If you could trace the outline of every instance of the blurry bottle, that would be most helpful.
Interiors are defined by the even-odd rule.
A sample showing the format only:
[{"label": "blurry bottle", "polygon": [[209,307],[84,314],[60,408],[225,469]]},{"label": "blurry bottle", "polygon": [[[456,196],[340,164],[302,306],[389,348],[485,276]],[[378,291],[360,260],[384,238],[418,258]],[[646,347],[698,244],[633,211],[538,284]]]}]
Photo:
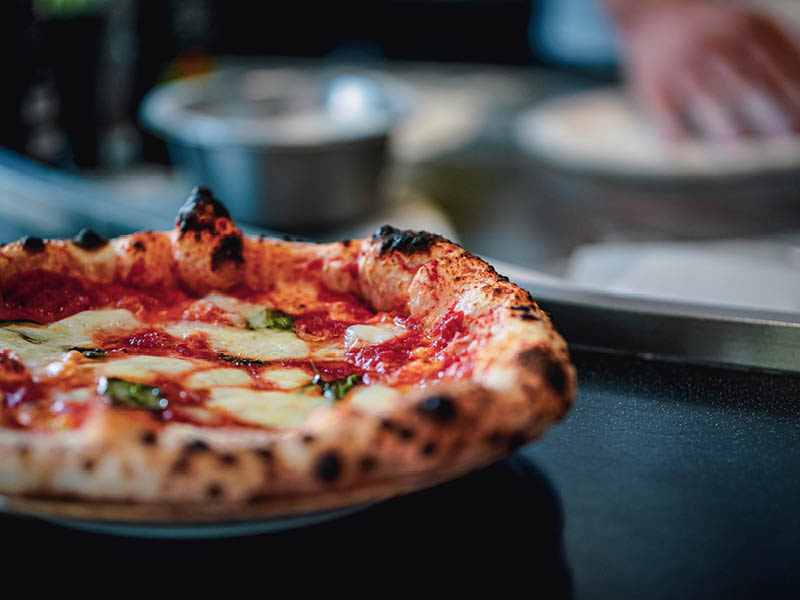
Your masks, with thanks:
[{"label": "blurry bottle", "polygon": [[100,122],[98,77],[106,18],[107,0],[35,0],[34,7],[41,34],[43,65],[52,79],[58,102],[58,124],[66,135],[67,147],[66,163],[71,163],[80,168],[92,168],[98,165],[98,142],[100,130]]},{"label": "blurry bottle", "polygon": [[[136,124],[142,140],[141,156],[145,161],[169,164],[169,159],[164,142],[150,134],[137,123],[136,111],[144,95],[156,85],[175,78],[203,73],[212,69],[212,62],[208,50],[213,42],[212,19],[212,9],[210,0],[163,0],[158,2],[136,1],[135,35],[138,45],[135,67],[132,104],[133,110],[132,119]],[[243,19],[246,13],[241,11]]]},{"label": "blurry bottle", "polygon": [[6,0],[3,4],[3,17],[0,21],[0,56],[4,56],[3,89],[0,95],[0,145],[20,153],[25,153],[30,134],[31,126],[23,116],[23,103],[35,84],[40,60],[40,38],[31,0]]}]

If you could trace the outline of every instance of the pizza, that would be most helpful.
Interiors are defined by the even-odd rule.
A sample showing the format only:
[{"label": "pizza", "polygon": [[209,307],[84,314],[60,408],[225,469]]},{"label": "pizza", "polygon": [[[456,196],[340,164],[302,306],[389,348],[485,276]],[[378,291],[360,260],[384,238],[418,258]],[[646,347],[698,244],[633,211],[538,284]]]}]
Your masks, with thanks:
[{"label": "pizza", "polygon": [[[139,232],[109,240],[85,229],[72,240],[23,239],[0,247],[0,490],[7,502],[38,501],[60,506],[106,507],[110,514],[157,516],[168,506],[170,518],[201,514],[240,516],[256,505],[261,515],[309,511],[393,495],[441,481],[492,462],[541,434],[568,411],[576,386],[565,343],[530,296],[484,262],[440,236],[383,226],[371,238],[319,244],[241,234],[224,207],[207,188],[196,188],[181,209],[172,232]],[[203,510],[188,512],[174,508],[189,505]]]}]

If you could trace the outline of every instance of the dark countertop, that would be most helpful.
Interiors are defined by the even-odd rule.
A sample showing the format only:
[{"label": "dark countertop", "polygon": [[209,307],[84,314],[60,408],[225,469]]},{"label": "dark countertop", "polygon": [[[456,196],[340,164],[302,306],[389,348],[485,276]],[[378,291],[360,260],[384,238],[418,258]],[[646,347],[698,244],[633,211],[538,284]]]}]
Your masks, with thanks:
[{"label": "dark countertop", "polygon": [[[179,596],[240,595],[289,589],[299,592],[340,590],[359,597],[440,590],[459,597],[482,588],[549,597],[607,598],[796,597],[800,594],[800,410],[800,378],[654,362],[623,356],[578,352],[575,356],[580,375],[580,390],[574,409],[563,423],[509,460],[437,488],[379,504],[339,520],[291,531],[229,539],[181,541],[138,540],[78,532],[37,521],[6,516],[0,519],[6,555],[3,560],[4,580],[41,590],[81,589],[87,595],[150,593],[155,589]],[[20,575],[27,567],[40,574],[33,580]]]},{"label": "dark countertop", "polygon": [[735,597],[783,595],[796,597],[800,591],[800,479],[800,378],[651,362],[626,357],[577,354],[581,391],[571,416],[538,444],[523,451],[549,475],[562,500],[565,513],[565,543],[577,590],[582,597]]}]

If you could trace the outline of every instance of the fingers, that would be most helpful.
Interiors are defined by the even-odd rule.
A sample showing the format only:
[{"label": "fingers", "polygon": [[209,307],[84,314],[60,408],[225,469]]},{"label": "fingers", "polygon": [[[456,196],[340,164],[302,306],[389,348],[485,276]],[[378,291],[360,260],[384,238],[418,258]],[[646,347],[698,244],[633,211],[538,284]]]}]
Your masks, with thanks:
[{"label": "fingers", "polygon": [[754,50],[745,44],[740,48],[723,55],[710,56],[708,60],[709,77],[713,82],[719,98],[727,98],[728,109],[737,113],[743,125],[741,132],[764,135],[777,135],[796,130],[800,123],[800,106],[786,91],[786,87],[776,75],[772,68],[765,68],[756,57]]},{"label": "fingers", "polygon": [[697,4],[687,3],[671,7],[638,22],[638,27],[629,31],[627,65],[629,83],[658,128],[665,136],[673,138],[690,134],[724,140],[746,136],[776,136],[800,133],[800,45],[777,24],[750,11],[709,3]]},{"label": "fingers", "polygon": [[751,49],[752,60],[763,81],[771,84],[773,88],[771,98],[778,103],[779,110],[786,121],[785,131],[800,132],[800,57],[797,63],[786,60],[786,55],[776,55],[773,49],[758,46]]},{"label": "fingers", "polygon": [[736,101],[718,78],[710,76],[710,69],[701,64],[677,74],[673,83],[680,98],[683,118],[689,125],[692,132],[697,135],[723,141],[735,139],[751,133],[747,122],[739,111]]},{"label": "fingers", "polygon": [[688,137],[690,133],[690,127],[684,117],[681,105],[674,92],[670,87],[663,85],[654,77],[637,84],[634,82],[634,90],[660,135],[668,139],[677,140]]},{"label": "fingers", "polygon": [[722,51],[709,51],[695,63],[673,72],[671,78],[655,77],[639,86],[639,95],[661,132],[669,138],[683,137],[688,133],[723,141],[749,136],[777,136],[800,132],[800,77],[794,78],[783,63],[757,45],[744,43],[739,48]]}]

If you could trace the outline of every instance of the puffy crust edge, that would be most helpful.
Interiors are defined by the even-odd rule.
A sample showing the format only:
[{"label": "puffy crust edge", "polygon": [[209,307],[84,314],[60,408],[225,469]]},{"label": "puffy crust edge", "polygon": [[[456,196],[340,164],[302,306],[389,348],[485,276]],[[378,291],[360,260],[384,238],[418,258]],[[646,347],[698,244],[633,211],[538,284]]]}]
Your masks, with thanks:
[{"label": "puffy crust edge", "polygon": [[[402,397],[391,412],[380,415],[362,413],[344,405],[315,415],[303,429],[278,434],[263,432],[244,433],[142,423],[116,411],[100,411],[82,430],[47,436],[0,429],[0,488],[5,494],[139,503],[152,506],[147,519],[166,513],[156,503],[198,503],[212,514],[229,514],[233,507],[256,506],[266,515],[290,506],[301,512],[330,508],[373,488],[376,497],[408,491],[491,462],[543,434],[549,425],[563,417],[573,401],[576,377],[565,343],[529,294],[496,273],[493,267],[439,236],[384,227],[371,238],[323,245],[243,236],[228,218],[206,209],[202,229],[183,231],[180,220],[173,233],[149,232],[120,237],[99,248],[83,249],[73,241],[47,240],[34,253],[21,241],[0,247],[0,285],[16,273],[40,268],[107,281],[117,279],[147,285],[185,286],[190,276],[193,291],[225,290],[244,282],[255,289],[295,278],[314,264],[323,283],[336,291],[358,293],[378,309],[397,309],[419,318],[426,327],[433,327],[450,311],[459,310],[474,334],[469,350],[477,357],[472,377],[465,381],[444,381]],[[242,241],[215,267],[213,257],[223,239],[233,236]]]}]

